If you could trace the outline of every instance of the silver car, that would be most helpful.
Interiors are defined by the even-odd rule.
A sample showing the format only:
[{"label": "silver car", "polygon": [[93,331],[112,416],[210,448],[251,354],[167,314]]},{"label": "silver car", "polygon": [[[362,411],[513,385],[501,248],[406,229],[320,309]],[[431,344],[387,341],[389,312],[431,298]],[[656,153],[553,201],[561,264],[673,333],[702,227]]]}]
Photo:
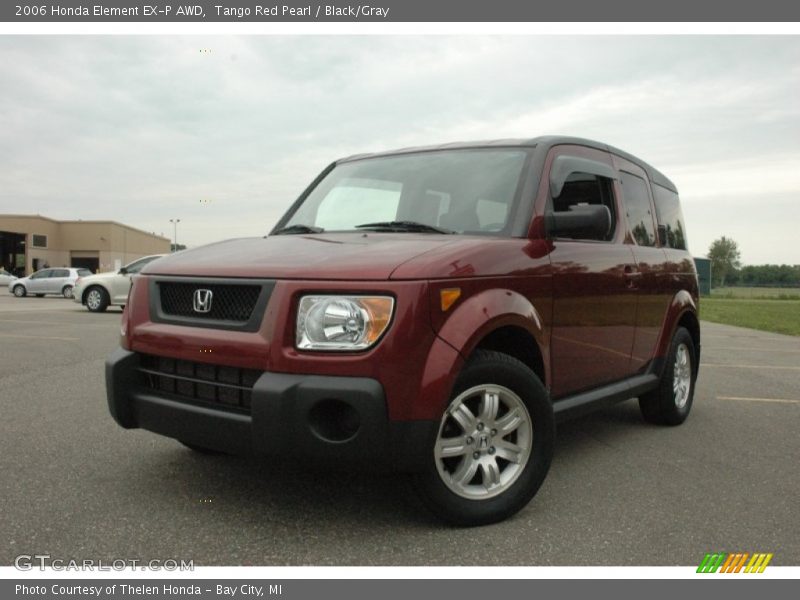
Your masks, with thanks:
[{"label": "silver car", "polygon": [[128,293],[131,287],[131,278],[141,270],[147,264],[165,255],[151,255],[136,260],[123,267],[117,272],[110,272],[83,277],[76,282],[73,294],[75,302],[85,305],[90,312],[104,312],[109,305],[124,306],[127,300]]},{"label": "silver car", "polygon": [[62,268],[49,268],[41,269],[29,276],[14,280],[9,285],[9,290],[15,297],[24,297],[30,294],[40,297],[49,294],[60,295],[66,298],[72,298],[74,285],[78,278],[91,275],[91,270],[83,268]]},{"label": "silver car", "polygon": [[18,279],[18,277],[7,271],[3,268],[0,268],[0,287],[10,286],[10,284]]}]

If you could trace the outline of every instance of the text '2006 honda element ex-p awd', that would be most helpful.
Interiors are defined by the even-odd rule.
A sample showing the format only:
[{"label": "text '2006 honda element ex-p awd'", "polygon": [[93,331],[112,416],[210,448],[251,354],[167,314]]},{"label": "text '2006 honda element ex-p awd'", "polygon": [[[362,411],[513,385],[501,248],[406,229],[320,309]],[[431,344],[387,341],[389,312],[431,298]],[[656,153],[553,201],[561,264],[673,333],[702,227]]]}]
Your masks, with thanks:
[{"label": "text '2006 honda element ex-p awd'", "polygon": [[229,240],[170,255],[149,265],[134,279],[122,322],[121,345],[106,362],[110,413],[123,428],[142,428],[177,439],[196,451],[276,455],[289,461],[368,469],[377,467],[409,472],[425,504],[441,518],[457,524],[484,524],[504,519],[524,507],[543,483],[554,451],[555,421],[636,396],[646,421],[674,426],[684,422],[691,408],[700,355],[697,274],[686,244],[685,228],[676,187],[663,174],[635,157],[604,144],[576,138],[542,137],[408,149],[346,158],[328,166],[291,207],[267,237]]}]

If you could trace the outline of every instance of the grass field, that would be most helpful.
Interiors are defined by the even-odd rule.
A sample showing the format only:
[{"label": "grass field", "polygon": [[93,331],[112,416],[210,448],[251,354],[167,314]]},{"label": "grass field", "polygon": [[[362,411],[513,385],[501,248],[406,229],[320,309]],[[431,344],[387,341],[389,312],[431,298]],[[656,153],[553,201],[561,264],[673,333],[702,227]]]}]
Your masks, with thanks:
[{"label": "grass field", "polygon": [[746,299],[769,299],[792,300],[800,300],[800,288],[760,287],[725,287],[721,288],[712,288],[711,298]]},{"label": "grass field", "polygon": [[712,297],[703,297],[700,301],[700,318],[708,321],[785,334],[800,336],[800,290],[788,288],[724,288],[712,290]]}]

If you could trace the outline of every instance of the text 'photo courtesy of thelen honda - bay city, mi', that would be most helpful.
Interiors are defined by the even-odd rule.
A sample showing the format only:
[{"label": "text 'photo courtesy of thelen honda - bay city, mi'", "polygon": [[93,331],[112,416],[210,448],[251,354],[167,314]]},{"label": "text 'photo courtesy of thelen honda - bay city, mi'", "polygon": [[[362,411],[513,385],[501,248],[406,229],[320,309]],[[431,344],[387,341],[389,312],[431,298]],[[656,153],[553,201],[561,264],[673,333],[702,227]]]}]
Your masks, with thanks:
[{"label": "text 'photo courtesy of thelen honda - bay city, mi'", "polygon": [[328,166],[289,209],[268,236],[230,240],[170,255],[151,263],[135,276],[121,324],[121,346],[107,359],[106,371],[109,408],[122,428],[141,428],[172,437],[198,452],[269,454],[289,461],[354,469],[407,471],[425,504],[442,519],[465,526],[500,521],[526,506],[543,482],[554,451],[555,422],[637,396],[645,421],[668,425],[682,424],[691,409],[700,351],[697,274],[689,252],[677,189],[665,175],[635,157],[604,144],[578,138],[542,137],[533,139],[454,144],[348,157]]}]

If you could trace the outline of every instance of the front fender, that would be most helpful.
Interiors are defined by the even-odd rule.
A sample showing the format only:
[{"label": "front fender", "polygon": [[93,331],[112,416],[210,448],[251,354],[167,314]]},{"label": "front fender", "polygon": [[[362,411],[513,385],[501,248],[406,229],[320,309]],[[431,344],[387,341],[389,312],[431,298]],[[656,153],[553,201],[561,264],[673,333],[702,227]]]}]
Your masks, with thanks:
[{"label": "front fender", "polygon": [[[443,313],[439,301],[439,287],[432,286],[431,291],[432,314],[434,329],[440,338],[457,350],[464,360],[468,358],[483,339],[492,332],[503,327],[516,327],[524,330],[534,338],[543,359],[546,380],[550,381],[549,363],[548,322],[543,314],[526,296],[512,289],[496,288],[484,290],[468,296],[465,300],[457,302],[450,311]],[[548,303],[549,293],[540,287],[536,292],[541,301],[536,303],[540,306],[552,306]]]}]

